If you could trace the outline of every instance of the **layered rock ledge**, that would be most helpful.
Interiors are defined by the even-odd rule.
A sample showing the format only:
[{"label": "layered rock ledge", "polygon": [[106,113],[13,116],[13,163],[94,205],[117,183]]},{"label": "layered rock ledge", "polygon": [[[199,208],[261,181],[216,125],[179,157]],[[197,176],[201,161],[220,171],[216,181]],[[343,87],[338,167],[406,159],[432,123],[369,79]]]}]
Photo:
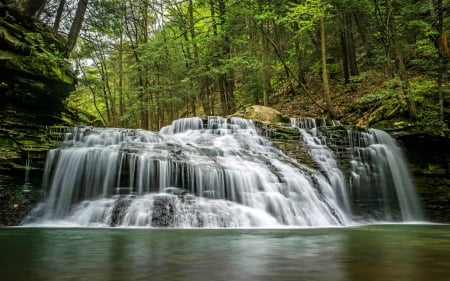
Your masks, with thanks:
[{"label": "layered rock ledge", "polygon": [[[43,164],[48,149],[54,146],[60,140],[63,127],[69,124],[65,121],[69,116],[64,105],[65,98],[75,89],[76,78],[72,72],[69,63],[60,56],[59,48],[61,41],[52,32],[41,26],[34,24],[25,25],[14,17],[15,12],[9,10],[5,7],[1,7],[0,16],[0,160],[0,225],[13,225],[18,223],[18,218],[26,212],[39,196],[34,193],[40,193],[39,188],[31,188],[35,186],[39,186]],[[22,192],[25,183],[31,187],[27,193]]]}]

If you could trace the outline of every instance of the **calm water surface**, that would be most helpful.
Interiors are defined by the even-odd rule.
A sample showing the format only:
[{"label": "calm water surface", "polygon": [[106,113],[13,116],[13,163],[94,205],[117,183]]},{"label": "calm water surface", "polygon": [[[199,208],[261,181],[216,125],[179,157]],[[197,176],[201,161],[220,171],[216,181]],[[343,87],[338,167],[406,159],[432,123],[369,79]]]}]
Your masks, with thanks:
[{"label": "calm water surface", "polygon": [[347,228],[294,229],[219,229],[215,230],[195,229],[103,229],[81,228],[0,228],[0,281],[34,280],[90,280],[212,280],[324,280],[328,281],[341,280],[391,280],[395,281],[412,280],[450,280],[450,225],[373,225]]}]

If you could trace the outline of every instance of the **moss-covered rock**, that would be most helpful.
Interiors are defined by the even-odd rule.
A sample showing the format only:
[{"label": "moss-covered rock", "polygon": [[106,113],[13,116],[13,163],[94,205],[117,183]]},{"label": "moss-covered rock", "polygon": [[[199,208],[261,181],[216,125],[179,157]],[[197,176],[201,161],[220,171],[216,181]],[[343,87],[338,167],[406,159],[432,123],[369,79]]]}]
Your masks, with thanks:
[{"label": "moss-covered rock", "polygon": [[[0,15],[0,153],[0,225],[17,225],[21,220],[32,204],[36,202],[41,193],[40,184],[47,151],[56,145],[57,141],[50,133],[55,126],[68,125],[63,121],[64,103],[65,99],[75,88],[76,78],[70,69],[69,63],[64,60],[60,54],[61,38],[54,34],[48,29],[38,24],[29,21],[26,25],[22,19],[16,19],[17,11],[8,10],[8,6],[2,5]],[[24,190],[23,186],[32,181],[34,188]]]},{"label": "moss-covered rock", "polygon": [[31,107],[37,107],[41,106],[48,111],[62,109],[62,102],[75,87],[76,78],[70,69],[70,65],[61,56],[56,46],[57,38],[51,39],[47,33],[44,38],[40,29],[36,26],[36,30],[31,30],[21,26],[17,23],[11,22],[4,18],[0,18],[0,71],[2,74],[0,78],[0,95],[5,102],[23,106],[25,103]]},{"label": "moss-covered rock", "polygon": [[232,115],[248,119],[257,120],[264,123],[289,123],[290,121],[289,117],[284,116],[283,114],[276,110],[272,108],[264,106],[258,105],[253,105],[235,113]]}]

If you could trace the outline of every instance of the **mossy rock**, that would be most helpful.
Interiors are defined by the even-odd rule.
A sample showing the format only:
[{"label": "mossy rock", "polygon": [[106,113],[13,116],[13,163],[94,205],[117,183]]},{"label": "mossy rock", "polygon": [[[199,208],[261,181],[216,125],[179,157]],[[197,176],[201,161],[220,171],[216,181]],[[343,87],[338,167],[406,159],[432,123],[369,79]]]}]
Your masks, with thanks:
[{"label": "mossy rock", "polygon": [[263,123],[290,123],[290,118],[284,115],[278,111],[272,108],[264,106],[258,105],[254,105],[249,107],[248,107],[241,111],[236,112],[233,116],[241,117],[248,119],[257,120]]}]

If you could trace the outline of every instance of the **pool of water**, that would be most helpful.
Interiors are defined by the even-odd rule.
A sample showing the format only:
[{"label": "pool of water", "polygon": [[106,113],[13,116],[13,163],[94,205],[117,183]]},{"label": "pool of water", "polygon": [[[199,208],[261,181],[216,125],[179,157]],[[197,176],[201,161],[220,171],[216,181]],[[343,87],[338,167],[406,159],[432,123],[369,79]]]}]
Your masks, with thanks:
[{"label": "pool of water", "polygon": [[91,281],[114,280],[225,280],[229,281],[244,280],[365,280],[401,281],[422,280],[450,280],[450,225],[374,225],[339,228],[291,229],[176,229],[76,228],[0,228],[0,280],[6,281],[13,280],[87,280]]}]

